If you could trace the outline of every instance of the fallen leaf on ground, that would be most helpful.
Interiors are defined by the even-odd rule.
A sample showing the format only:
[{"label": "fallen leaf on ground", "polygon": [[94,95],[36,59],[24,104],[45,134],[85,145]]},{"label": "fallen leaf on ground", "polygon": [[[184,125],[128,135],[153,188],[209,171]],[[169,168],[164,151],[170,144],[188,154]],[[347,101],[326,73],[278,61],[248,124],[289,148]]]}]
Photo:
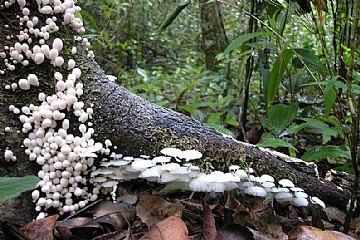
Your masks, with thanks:
[{"label": "fallen leaf on ground", "polygon": [[298,226],[289,233],[288,238],[290,240],[342,240],[355,240],[355,238],[353,238],[343,233],[335,231],[323,231],[320,229],[314,227],[306,226]]},{"label": "fallen leaf on ground", "polygon": [[89,217],[76,217],[78,218],[73,218],[62,221],[57,223],[56,229],[61,237],[65,239],[72,237],[73,233],[72,235],[71,229],[75,227],[79,227],[88,223],[92,221],[93,219]]},{"label": "fallen leaf on ground", "polygon": [[184,208],[181,203],[171,203],[165,200],[158,196],[143,196],[140,200],[136,207],[136,211],[141,220],[150,228],[158,222],[170,216],[174,216],[181,217]]},{"label": "fallen leaf on ground", "polygon": [[215,223],[215,219],[213,215],[211,210],[208,205],[204,200],[203,203],[203,212],[204,216],[203,227],[203,233],[204,239],[209,240],[213,240],[217,239],[217,235],[218,235]]},{"label": "fallen leaf on ground", "polygon": [[59,215],[52,215],[45,218],[37,220],[26,225],[22,227],[21,226],[21,230],[25,236],[26,236],[30,239],[43,240],[53,240],[54,238],[53,230],[57,219]]},{"label": "fallen leaf on ground", "polygon": [[76,236],[85,239],[92,238],[114,232],[123,230],[129,228],[129,223],[133,222],[136,215],[135,209],[136,208],[128,204],[122,203],[115,203],[108,201],[104,201],[99,204],[92,212],[93,214],[93,218],[85,217],[79,217],[65,220],[59,223],[56,229],[61,237],[65,239],[68,239]]},{"label": "fallen leaf on ground", "polygon": [[121,213],[123,217],[129,220],[129,219],[133,219],[135,216],[135,208],[132,206],[128,204],[124,203],[116,203],[109,201],[104,201],[103,203],[102,201],[94,211],[94,218],[98,218],[103,216],[115,213]]},{"label": "fallen leaf on ground", "polygon": [[186,240],[190,239],[188,235],[188,231],[184,222],[179,217],[175,216],[171,216],[155,224],[153,228],[141,238],[139,239],[142,240]]},{"label": "fallen leaf on ground", "polygon": [[232,224],[225,226],[220,229],[219,230],[219,234],[220,232],[224,240],[235,240],[233,239],[240,240],[254,240],[254,234],[247,228],[241,225],[235,224]]},{"label": "fallen leaf on ground", "polygon": [[326,207],[324,210],[325,213],[329,220],[331,221],[335,220],[337,222],[341,224],[344,224],[345,222],[346,213],[345,213],[334,207]]}]

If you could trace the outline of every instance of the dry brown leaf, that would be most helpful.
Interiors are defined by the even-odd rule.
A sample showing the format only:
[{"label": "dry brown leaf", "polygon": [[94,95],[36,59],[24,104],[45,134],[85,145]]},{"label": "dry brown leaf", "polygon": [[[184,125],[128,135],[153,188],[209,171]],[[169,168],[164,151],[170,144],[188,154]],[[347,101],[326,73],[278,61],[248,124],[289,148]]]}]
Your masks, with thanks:
[{"label": "dry brown leaf", "polygon": [[235,240],[233,239],[240,240],[254,240],[254,236],[252,232],[247,228],[241,225],[235,224],[232,224],[225,226],[220,229],[219,228],[219,233],[221,233],[224,240]]},{"label": "dry brown leaf", "polygon": [[140,200],[136,207],[137,214],[144,223],[150,228],[160,221],[170,216],[174,216],[181,217],[184,208],[181,203],[171,203],[165,200],[158,196],[143,196]]},{"label": "dry brown leaf", "polygon": [[30,239],[43,240],[53,240],[54,238],[53,230],[57,219],[60,216],[56,215],[52,215],[47,217],[30,223],[24,226],[20,229],[23,233],[26,236]]},{"label": "dry brown leaf", "polygon": [[203,227],[203,233],[204,239],[209,240],[213,240],[217,239],[217,231],[215,223],[215,219],[213,215],[211,210],[208,205],[204,200],[203,202],[203,212],[204,216]]},{"label": "dry brown leaf", "polygon": [[332,221],[334,220],[339,223],[344,224],[345,222],[346,213],[345,213],[334,207],[326,207],[324,210],[325,213],[329,220]]},{"label": "dry brown leaf", "polygon": [[81,226],[86,224],[92,221],[94,219],[90,218],[82,217],[76,217],[78,218],[73,218],[62,221],[57,223],[56,229],[61,237],[65,239],[72,237],[72,233],[71,230],[72,228]]},{"label": "dry brown leaf", "polygon": [[355,239],[347,235],[340,232],[334,231],[323,231],[317,228],[308,226],[298,226],[289,233],[288,238],[290,240],[355,240]]},{"label": "dry brown leaf", "polygon": [[128,223],[133,221],[136,215],[135,209],[136,208],[128,204],[120,203],[115,203],[108,201],[104,201],[99,204],[93,211],[94,218],[85,218],[81,217],[65,220],[58,224],[57,228],[58,232],[62,238],[67,239],[77,236],[83,239],[96,237],[110,232],[114,232],[122,230],[128,227]]},{"label": "dry brown leaf", "polygon": [[155,224],[153,228],[146,234],[141,238],[139,239],[142,240],[189,240],[188,231],[184,222],[179,217],[175,216],[171,216]]},{"label": "dry brown leaf", "polygon": [[125,203],[116,203],[109,201],[104,201],[103,203],[102,201],[94,211],[94,218],[99,218],[105,215],[107,215],[115,213],[121,213],[122,216],[129,221],[135,217],[135,207]]}]

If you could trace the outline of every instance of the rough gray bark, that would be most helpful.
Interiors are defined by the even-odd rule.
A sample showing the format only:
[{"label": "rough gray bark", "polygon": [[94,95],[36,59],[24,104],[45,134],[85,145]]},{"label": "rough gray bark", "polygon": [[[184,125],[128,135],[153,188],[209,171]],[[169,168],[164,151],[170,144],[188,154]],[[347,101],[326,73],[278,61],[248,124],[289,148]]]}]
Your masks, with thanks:
[{"label": "rough gray bark", "polygon": [[[349,198],[348,194],[333,184],[317,177],[315,165],[297,161],[288,157],[228,138],[211,128],[179,113],[158,106],[148,102],[109,81],[104,73],[94,61],[86,57],[85,53],[78,44],[79,55],[76,60],[83,72],[81,79],[85,87],[85,93],[82,98],[86,106],[94,105],[94,117],[93,122],[95,130],[94,136],[98,140],[110,139],[114,145],[118,147],[116,151],[128,155],[137,156],[141,154],[156,155],[162,147],[175,146],[186,149],[196,149],[204,153],[205,159],[210,162],[215,169],[221,170],[232,164],[246,165],[251,164],[258,174],[268,173],[278,179],[286,177],[291,179],[313,196],[318,196],[328,204],[344,209]],[[13,104],[19,107],[33,102],[38,104],[37,95],[40,90],[50,94],[54,92],[53,79],[54,67],[48,62],[40,66],[32,63],[27,67],[18,67],[16,71],[0,76],[0,113],[0,176],[22,176],[36,173],[39,167],[32,162],[28,161],[21,144],[26,134],[16,132],[22,127],[17,115],[8,112],[8,105]],[[0,220],[28,222],[34,217],[29,194],[24,194],[21,198],[13,199],[0,204]],[[33,88],[28,91],[10,91],[4,89],[5,85],[30,73],[37,73],[43,80],[39,88]],[[0,30],[6,29],[2,35],[15,34],[18,30],[16,25],[11,25],[9,29],[4,27],[18,9],[10,8],[6,11],[0,10]],[[66,40],[66,47],[73,46],[73,32],[68,29],[61,29],[58,36]],[[5,162],[4,157],[5,148],[10,146],[18,158],[17,162]],[[5,46],[13,44],[11,40],[1,37],[0,42],[0,52]],[[13,129],[10,133],[5,133],[4,128],[9,126]],[[72,131],[76,132],[77,126],[72,126]],[[0,68],[5,67],[0,60]],[[203,162],[197,162],[196,165],[203,165]],[[24,212],[24,202],[27,208]],[[35,6],[32,10],[36,11]]]},{"label": "rough gray bark", "polygon": [[221,12],[220,5],[217,1],[207,3],[209,2],[206,0],[200,0],[200,12],[202,35],[203,45],[203,49],[205,56],[205,64],[207,69],[214,71],[218,65],[215,58],[217,54],[223,52],[229,43],[225,31]]}]

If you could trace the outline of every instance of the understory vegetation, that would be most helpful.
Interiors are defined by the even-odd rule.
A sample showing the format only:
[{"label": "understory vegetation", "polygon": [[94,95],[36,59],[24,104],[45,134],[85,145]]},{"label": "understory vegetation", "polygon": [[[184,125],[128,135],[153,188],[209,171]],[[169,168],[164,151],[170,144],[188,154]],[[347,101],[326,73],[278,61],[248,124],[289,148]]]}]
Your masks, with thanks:
[{"label": "understory vegetation", "polygon": [[[201,12],[201,8],[215,3],[211,1],[194,1],[190,2],[145,0],[137,2],[127,1],[101,0],[95,6],[91,0],[82,3],[82,16],[87,30],[86,35],[91,38],[96,60],[108,75],[115,75],[117,83],[149,101],[185,114],[239,140],[273,148],[306,161],[322,162],[326,169],[319,169],[324,175],[329,167],[352,173],[358,173],[357,159],[359,108],[358,95],[360,91],[358,31],[359,7],[357,1],[322,0],[308,1],[277,1],[273,0],[257,1],[218,1],[220,23],[216,27],[224,32],[227,44],[223,49],[218,49],[214,58],[215,66],[207,67],[205,47],[213,42],[204,33],[204,24],[202,16],[213,12]],[[214,24],[209,20],[208,25]]]}]

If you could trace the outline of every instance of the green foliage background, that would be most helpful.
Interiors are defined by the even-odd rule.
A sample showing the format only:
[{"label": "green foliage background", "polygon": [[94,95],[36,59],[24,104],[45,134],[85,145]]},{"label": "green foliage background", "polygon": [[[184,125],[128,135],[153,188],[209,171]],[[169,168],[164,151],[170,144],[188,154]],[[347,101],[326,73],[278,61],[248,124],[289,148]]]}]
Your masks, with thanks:
[{"label": "green foliage background", "polygon": [[[224,52],[217,55],[218,67],[215,72],[205,69],[200,17],[200,1],[193,1],[187,6],[181,1],[149,1],[101,0],[99,1],[83,1],[81,13],[87,30],[87,37],[91,39],[95,59],[107,73],[117,77],[116,82],[147,100],[190,116],[240,140],[248,133],[252,126],[260,124],[265,131],[261,136],[261,146],[272,147],[289,154],[310,161],[326,161],[334,167],[351,172],[357,163],[358,123],[359,66],[359,32],[358,17],[359,7],[357,1],[321,0],[311,1],[312,11],[308,12],[295,1],[284,1],[276,0],[218,1],[221,6],[225,32],[230,43]],[[171,21],[165,17],[181,6],[181,10],[171,17]],[[244,106],[246,106],[246,118],[241,117]],[[157,31],[161,25],[162,32]]]}]

